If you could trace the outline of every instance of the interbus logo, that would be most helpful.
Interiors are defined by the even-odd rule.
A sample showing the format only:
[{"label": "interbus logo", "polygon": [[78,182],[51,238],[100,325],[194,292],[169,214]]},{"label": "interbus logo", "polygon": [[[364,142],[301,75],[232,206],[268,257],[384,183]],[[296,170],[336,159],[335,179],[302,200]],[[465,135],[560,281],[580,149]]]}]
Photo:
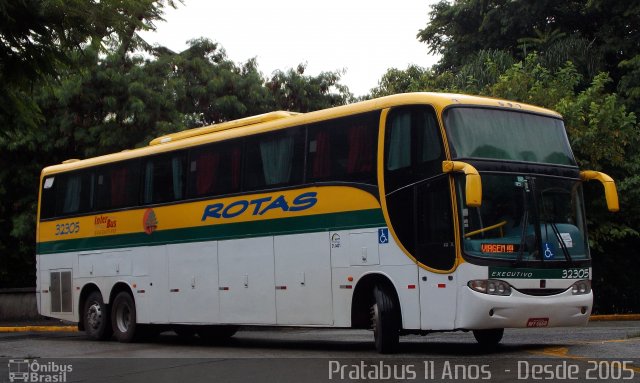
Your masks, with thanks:
[{"label": "interbus logo", "polygon": [[94,221],[95,235],[111,234],[116,233],[117,229],[117,221],[113,217],[102,215],[94,217]]}]

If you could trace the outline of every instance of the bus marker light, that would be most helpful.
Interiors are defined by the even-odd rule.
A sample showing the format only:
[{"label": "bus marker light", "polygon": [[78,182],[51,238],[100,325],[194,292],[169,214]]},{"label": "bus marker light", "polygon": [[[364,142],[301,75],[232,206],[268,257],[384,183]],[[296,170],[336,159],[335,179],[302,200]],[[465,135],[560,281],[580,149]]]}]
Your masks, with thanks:
[{"label": "bus marker light", "polygon": [[138,287],[137,286],[137,284],[133,283],[132,286],[134,288]]},{"label": "bus marker light", "polygon": [[145,293],[145,290],[137,290],[137,293]]},{"label": "bus marker light", "polygon": [[342,289],[352,289],[352,285],[340,285],[339,287]]},{"label": "bus marker light", "polygon": [[416,287],[416,285],[415,284],[411,284],[406,287],[409,289],[415,289]]},{"label": "bus marker light", "polygon": [[278,290],[286,290],[287,288],[287,286],[276,286],[275,289]]},{"label": "bus marker light", "polygon": [[347,279],[350,283],[351,282],[355,279],[351,276],[348,276]]},{"label": "bus marker light", "polygon": [[441,288],[446,288],[446,284],[442,283],[441,283],[436,287]]},{"label": "bus marker light", "polygon": [[228,291],[229,289],[229,287],[219,287],[219,290],[222,291]]}]

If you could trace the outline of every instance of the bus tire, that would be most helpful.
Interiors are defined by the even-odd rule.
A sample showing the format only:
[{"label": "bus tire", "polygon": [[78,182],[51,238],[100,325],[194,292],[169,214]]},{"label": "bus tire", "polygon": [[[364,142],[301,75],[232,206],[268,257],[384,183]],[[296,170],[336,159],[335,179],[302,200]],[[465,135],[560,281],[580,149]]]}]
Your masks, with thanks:
[{"label": "bus tire", "polygon": [[89,294],[84,304],[83,313],[83,325],[85,333],[90,339],[97,340],[106,340],[111,338],[112,334],[112,330],[108,308],[104,303],[101,293],[98,291],[94,291]]},{"label": "bus tire", "polygon": [[215,343],[221,343],[227,340],[233,336],[238,330],[239,326],[229,325],[213,325],[211,326],[200,326],[197,331],[198,336],[204,340],[208,342]]},{"label": "bus tire", "polygon": [[398,319],[398,309],[392,296],[385,289],[380,286],[375,286],[374,291],[374,303],[371,308],[371,325],[373,330],[376,350],[380,353],[384,354],[393,353],[397,348],[399,341],[399,335],[400,325]]},{"label": "bus tire", "polygon": [[504,333],[504,329],[500,328],[501,329],[493,329],[473,330],[473,334],[475,338],[479,345],[485,348],[491,349],[492,348],[496,348],[502,339]]},{"label": "bus tire", "polygon": [[136,340],[136,333],[137,329],[136,318],[136,310],[134,301],[131,295],[125,291],[121,291],[115,298],[112,305],[111,316],[111,320],[114,336],[119,342],[128,343]]}]

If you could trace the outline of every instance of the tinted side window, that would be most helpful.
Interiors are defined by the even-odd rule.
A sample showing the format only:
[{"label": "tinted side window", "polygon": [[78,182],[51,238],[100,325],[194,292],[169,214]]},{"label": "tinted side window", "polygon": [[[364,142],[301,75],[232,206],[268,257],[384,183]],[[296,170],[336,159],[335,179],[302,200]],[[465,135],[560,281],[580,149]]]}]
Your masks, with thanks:
[{"label": "tinted side window", "polygon": [[185,194],[186,174],[186,152],[182,151],[157,156],[146,159],[143,166],[144,172],[143,204],[155,204],[175,201],[183,199]]},{"label": "tinted side window", "polygon": [[108,210],[128,207],[137,205],[139,197],[140,176],[139,161],[135,160],[133,161],[125,161],[101,167],[95,170],[96,186],[95,185],[97,210]]},{"label": "tinted side window", "polygon": [[76,172],[60,174],[46,178],[43,187],[43,200],[41,210],[41,218],[49,218],[73,215],[88,212],[93,208],[93,174],[86,171],[76,171]]},{"label": "tinted side window", "polygon": [[44,178],[43,183],[43,189],[41,194],[40,213],[40,219],[46,219],[54,217],[55,213],[56,197],[56,191],[58,183],[57,181],[58,177],[57,175],[53,175]]},{"label": "tinted side window", "polygon": [[375,184],[376,176],[376,158],[378,123],[379,113],[375,112],[321,123],[310,126],[308,131],[307,180],[311,182],[334,181],[358,182]]},{"label": "tinted side window", "polygon": [[421,263],[439,270],[447,270],[452,268],[455,262],[455,252],[452,213],[448,177],[442,176],[416,187],[416,218],[417,227],[415,256]]},{"label": "tinted side window", "polygon": [[434,110],[430,107],[424,106],[406,107],[394,109],[390,114],[387,123],[385,142],[386,146],[385,155],[385,187],[388,192],[395,190],[400,187],[435,175],[441,172],[441,162],[444,158],[439,128]]},{"label": "tinted side window", "polygon": [[249,138],[246,143],[244,182],[244,190],[254,190],[302,183],[304,158],[304,128],[295,128],[264,134]]},{"label": "tinted side window", "polygon": [[190,153],[188,197],[194,198],[239,192],[241,176],[242,142],[238,140],[212,144],[192,150]]}]

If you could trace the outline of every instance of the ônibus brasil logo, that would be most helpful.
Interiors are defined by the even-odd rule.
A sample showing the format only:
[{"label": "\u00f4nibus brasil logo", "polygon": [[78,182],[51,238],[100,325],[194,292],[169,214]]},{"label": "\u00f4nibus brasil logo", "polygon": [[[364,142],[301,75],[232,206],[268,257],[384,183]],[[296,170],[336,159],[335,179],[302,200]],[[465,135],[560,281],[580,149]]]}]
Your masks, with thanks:
[{"label": "\u00f4nibus brasil logo", "polygon": [[46,362],[42,361],[25,359],[12,359],[8,361],[9,375],[9,382],[35,382],[58,383],[67,382],[68,374],[72,372],[73,368],[71,364],[62,364],[57,362],[51,361]]}]

